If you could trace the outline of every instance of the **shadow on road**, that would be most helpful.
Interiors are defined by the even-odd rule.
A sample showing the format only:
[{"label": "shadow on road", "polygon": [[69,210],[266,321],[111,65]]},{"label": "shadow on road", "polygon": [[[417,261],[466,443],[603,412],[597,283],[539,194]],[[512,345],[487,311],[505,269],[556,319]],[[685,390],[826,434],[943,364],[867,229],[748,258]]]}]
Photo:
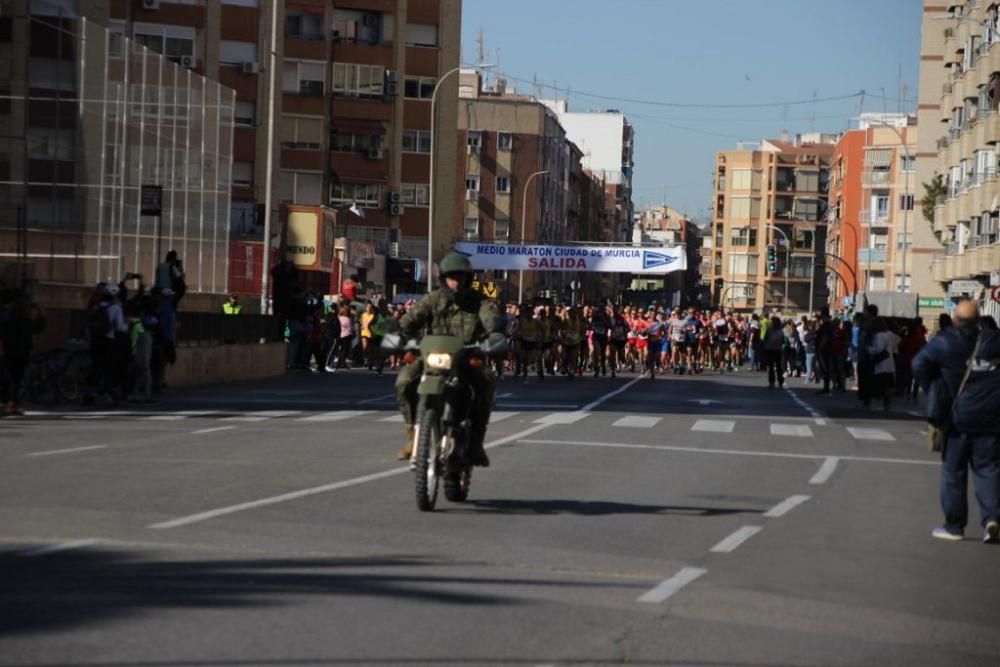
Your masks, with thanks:
[{"label": "shadow on road", "polygon": [[728,508],[689,506],[649,505],[607,501],[543,500],[480,499],[468,501],[467,505],[471,506],[477,512],[522,515],[567,515],[590,516],[623,515],[661,515],[720,516],[739,514],[760,514],[763,510],[752,508]]},{"label": "shadow on road", "polygon": [[[493,606],[523,604],[524,598],[483,592],[486,587],[551,587],[602,588],[613,584],[585,580],[473,576],[461,574],[462,563],[415,557],[254,559],[240,560],[171,560],[150,558],[137,553],[95,547],[25,558],[21,549],[0,551],[0,636],[40,633],[169,609],[243,608],[294,604],[294,596],[374,597],[431,604]],[[434,566],[436,572],[420,572]]]}]

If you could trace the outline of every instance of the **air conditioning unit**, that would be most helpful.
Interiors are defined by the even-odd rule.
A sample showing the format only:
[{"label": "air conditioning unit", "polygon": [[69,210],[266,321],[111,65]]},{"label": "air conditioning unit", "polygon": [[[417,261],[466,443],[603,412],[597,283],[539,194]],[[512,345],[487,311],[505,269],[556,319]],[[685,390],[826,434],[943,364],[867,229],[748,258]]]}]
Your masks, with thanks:
[{"label": "air conditioning unit", "polygon": [[477,201],[479,198],[479,191],[477,190],[470,189],[466,191],[466,200],[471,201]]},{"label": "air conditioning unit", "polygon": [[402,196],[401,192],[393,191],[388,194],[388,200],[390,204],[395,204],[402,203]]},{"label": "air conditioning unit", "polygon": [[399,84],[394,81],[387,81],[384,87],[384,96],[394,96],[398,95],[399,91]]},{"label": "air conditioning unit", "polygon": [[160,10],[160,0],[141,0],[141,5],[143,9],[150,10]]},{"label": "air conditioning unit", "polygon": [[259,63],[255,61],[244,61],[241,68],[243,73],[248,74],[254,74],[259,72]]},{"label": "air conditioning unit", "polygon": [[370,27],[377,27],[379,22],[379,15],[374,13],[364,14],[363,21],[363,25]]},{"label": "air conditioning unit", "polygon": [[389,245],[389,257],[394,258],[399,258],[399,250],[400,250],[398,242],[391,242]]},{"label": "air conditioning unit", "polygon": [[378,147],[370,147],[367,151],[367,158],[371,160],[379,160],[383,159],[383,150]]},{"label": "air conditioning unit", "polygon": [[[188,69],[194,69],[196,65],[196,60],[194,56],[190,55],[182,55],[180,58],[180,63],[181,67]],[[144,0],[144,2],[147,1],[149,0]]]},{"label": "air conditioning unit", "polygon": [[402,204],[398,203],[391,203],[389,206],[389,214],[392,216],[401,216],[405,213],[405,208]]}]

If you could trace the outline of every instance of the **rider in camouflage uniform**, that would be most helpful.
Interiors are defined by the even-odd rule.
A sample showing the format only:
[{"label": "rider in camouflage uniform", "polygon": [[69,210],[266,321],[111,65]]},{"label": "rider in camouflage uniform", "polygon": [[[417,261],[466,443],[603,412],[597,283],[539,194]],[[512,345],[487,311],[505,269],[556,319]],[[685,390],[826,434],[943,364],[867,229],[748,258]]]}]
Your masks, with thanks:
[{"label": "rider in camouflage uniform", "polygon": [[[468,258],[458,253],[451,253],[442,259],[439,266],[442,285],[419,301],[399,322],[402,332],[409,338],[427,333],[434,335],[454,335],[462,337],[465,344],[472,344],[480,340],[487,334],[504,331],[504,321],[494,303],[486,299],[484,295],[471,287],[473,268]],[[495,392],[495,376],[487,363],[473,377],[476,404],[472,411],[474,422],[471,427],[469,454],[472,465],[489,466],[489,460],[483,447],[483,443]],[[400,460],[408,460],[412,453],[418,401],[417,389],[423,369],[422,362],[418,360],[401,368],[395,384],[395,392],[404,419],[407,441],[396,457]]]}]

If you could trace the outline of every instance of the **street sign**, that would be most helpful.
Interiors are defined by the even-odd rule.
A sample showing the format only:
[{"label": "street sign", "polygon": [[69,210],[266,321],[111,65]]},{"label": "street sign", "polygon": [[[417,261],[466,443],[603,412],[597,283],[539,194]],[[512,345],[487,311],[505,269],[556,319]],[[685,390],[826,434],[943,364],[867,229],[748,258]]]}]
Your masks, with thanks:
[{"label": "street sign", "polygon": [[154,216],[158,217],[162,215],[162,186],[154,185],[141,185],[141,200],[140,204],[141,210],[141,215]]},{"label": "street sign", "polygon": [[990,273],[990,286],[993,287],[1000,286],[1000,271],[994,271]]},{"label": "street sign", "polygon": [[979,281],[973,280],[953,280],[949,285],[948,290],[948,294],[952,296],[960,296],[964,294],[975,294],[984,287]]},{"label": "street sign", "polygon": [[995,302],[1000,303],[1000,286],[996,286],[991,291],[991,299]]},{"label": "street sign", "polygon": [[922,308],[945,308],[945,299],[942,297],[920,297],[918,300],[918,306]]}]

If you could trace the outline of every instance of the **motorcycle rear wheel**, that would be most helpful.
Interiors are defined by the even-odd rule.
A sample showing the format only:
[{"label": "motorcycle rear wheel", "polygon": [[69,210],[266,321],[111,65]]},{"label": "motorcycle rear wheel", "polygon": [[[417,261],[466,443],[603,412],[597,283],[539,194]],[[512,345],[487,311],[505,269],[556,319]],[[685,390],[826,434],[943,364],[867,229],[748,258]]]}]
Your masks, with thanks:
[{"label": "motorcycle rear wheel", "polygon": [[437,454],[438,446],[441,438],[439,430],[439,418],[437,410],[431,407],[426,407],[422,413],[417,436],[417,443],[415,473],[415,486],[417,506],[420,511],[432,511],[436,503],[439,481]]}]

